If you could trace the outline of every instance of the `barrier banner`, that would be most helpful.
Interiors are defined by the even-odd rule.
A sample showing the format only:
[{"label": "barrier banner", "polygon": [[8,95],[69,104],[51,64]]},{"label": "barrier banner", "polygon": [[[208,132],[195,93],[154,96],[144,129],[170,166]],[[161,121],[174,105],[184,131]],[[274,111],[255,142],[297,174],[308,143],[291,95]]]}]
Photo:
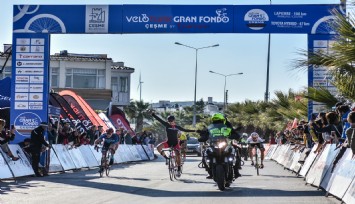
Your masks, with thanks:
[{"label": "barrier banner", "polygon": [[355,203],[355,177],[352,182],[352,183],[347,191],[344,196],[342,200],[344,201],[342,202],[348,203],[346,204]]},{"label": "barrier banner", "polygon": [[292,150],[295,146],[293,145],[289,145],[289,146],[286,152],[285,151],[285,155],[284,159],[281,164],[282,164],[286,169],[287,167],[288,162],[292,159],[293,155],[293,150]]},{"label": "barrier banner", "polygon": [[63,171],[63,168],[58,158],[54,152],[54,150],[53,150],[50,155],[50,161],[49,168],[49,172],[58,172]]},{"label": "barrier banner", "polygon": [[304,177],[305,177],[314,161],[317,155],[317,154],[313,152],[317,149],[318,144],[315,144],[312,149],[305,161],[303,166],[302,166],[301,170],[299,174],[300,175]]},{"label": "barrier banner", "polygon": [[127,162],[131,160],[130,159],[128,155],[127,154],[126,148],[127,149],[125,146],[127,145],[121,144],[118,149],[118,150],[123,162]]},{"label": "barrier banner", "polygon": [[124,155],[125,155],[128,160],[126,161],[134,161],[135,159],[133,155],[129,149],[128,145],[121,145],[122,146],[123,154]]},{"label": "barrier banner", "polygon": [[289,152],[290,152],[288,160],[287,158],[284,163],[285,163],[285,166],[283,166],[287,169],[291,169],[290,168],[293,163],[294,158],[295,154],[295,151],[290,149]]},{"label": "barrier banner", "polygon": [[317,165],[319,162],[320,164],[322,159],[325,160],[326,160],[326,156],[327,156],[330,150],[330,146],[328,143],[317,156],[313,164],[310,168],[305,178],[306,183],[312,184],[314,182],[316,175],[317,174],[318,174],[317,170]]},{"label": "barrier banner", "polygon": [[77,169],[88,167],[88,165],[84,159],[83,156],[78,148],[74,147],[71,147],[67,146],[67,147],[69,154],[71,157]]},{"label": "barrier banner", "polygon": [[271,159],[276,150],[278,146],[279,145],[270,145],[270,148],[268,150],[267,155],[266,153],[265,159],[269,160],[270,159]]},{"label": "barrier banner", "polygon": [[67,149],[64,145],[60,144],[53,144],[52,147],[54,149],[55,153],[57,156],[64,170],[68,170],[75,169],[76,167]]},{"label": "barrier banner", "polygon": [[154,151],[153,153],[154,149],[152,152],[152,150],[149,146],[143,145],[143,147],[149,157],[149,160],[153,160],[154,158]]},{"label": "barrier banner", "polygon": [[114,162],[115,164],[119,163],[123,163],[124,161],[122,158],[121,154],[119,150],[121,145],[119,145],[119,146],[115,153],[114,158]]},{"label": "barrier banner", "polygon": [[80,150],[80,151],[83,157],[89,168],[96,167],[100,165],[97,160],[93,153],[92,152],[90,148],[90,145],[82,145],[77,148]]},{"label": "barrier banner", "polygon": [[136,145],[136,148],[140,156],[141,160],[149,160],[149,159],[146,152],[143,148],[143,145]]},{"label": "barrier banner", "polygon": [[[0,179],[3,179],[12,178],[13,176],[8,166],[6,161],[2,155],[3,151],[2,153],[1,149],[0,147]],[[7,157],[6,154],[5,157]]]},{"label": "barrier banner", "polygon": [[275,151],[271,158],[272,160],[276,161],[279,156],[280,153],[283,146],[282,145],[278,145],[278,146]]},{"label": "barrier banner", "polygon": [[[19,145],[11,144],[9,146],[10,150],[14,156],[19,157],[19,159],[20,160],[14,161],[3,152],[2,153],[3,156],[12,172],[14,177],[18,177],[32,175],[34,174],[31,163],[29,161],[25,155],[25,154]],[[0,147],[0,151],[2,151],[1,149]]]},{"label": "barrier banner", "polygon": [[331,167],[334,160],[340,149],[336,149],[336,144],[332,144],[328,146],[330,146],[330,149],[327,156],[326,154],[326,156],[322,154],[323,157],[319,159],[317,163],[315,169],[316,167],[315,173],[316,171],[316,176],[314,180],[313,185],[319,187],[321,182],[325,176],[327,172]]},{"label": "barrier banner", "polygon": [[94,148],[94,146],[91,146],[87,145],[90,149],[96,160],[98,164],[98,166],[101,165],[101,160],[102,154],[100,150],[98,151],[97,152]]},{"label": "barrier banner", "polygon": [[290,170],[295,171],[295,167],[297,166],[300,156],[301,158],[301,154],[298,150],[297,152],[295,152],[293,157],[291,166],[289,168]]},{"label": "barrier banner", "polygon": [[333,181],[329,190],[329,193],[341,199],[350,185],[355,175],[355,160],[351,158],[353,156],[352,152],[350,148],[348,148],[344,154],[343,157],[344,158],[340,164],[340,162],[336,165],[339,165],[339,169],[338,167],[334,172],[332,176]]},{"label": "barrier banner", "polygon": [[283,164],[282,163],[286,158],[286,154],[290,145],[284,145],[283,144],[282,149],[278,158],[277,157],[277,161],[279,164]]},{"label": "barrier banner", "polygon": [[[127,145],[128,148],[133,156],[133,160],[131,161],[140,161],[142,160],[139,152],[138,151],[136,147],[138,145]],[[139,144],[138,146],[140,146]]]}]

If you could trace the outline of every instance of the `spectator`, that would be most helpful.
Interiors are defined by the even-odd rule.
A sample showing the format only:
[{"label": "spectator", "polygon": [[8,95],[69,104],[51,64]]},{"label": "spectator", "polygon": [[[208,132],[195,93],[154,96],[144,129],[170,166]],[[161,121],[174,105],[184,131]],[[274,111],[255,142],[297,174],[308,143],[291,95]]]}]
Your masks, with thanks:
[{"label": "spectator", "polygon": [[121,144],[121,136],[122,132],[121,129],[117,128],[115,132],[116,136],[117,134],[118,140],[119,142],[117,143]]},{"label": "spectator", "polygon": [[3,152],[9,156],[13,161],[17,161],[19,158],[14,156],[11,151],[9,147],[8,148],[8,143],[9,141],[13,141],[15,137],[15,128],[13,127],[8,131],[6,133],[5,128],[6,122],[4,119],[0,119],[0,146]]},{"label": "spectator", "polygon": [[120,144],[124,144],[124,134],[125,136],[124,129],[122,128],[120,128],[121,133],[120,136]]},{"label": "spectator", "polygon": [[56,130],[50,122],[48,125],[48,137],[49,143],[50,145],[55,144],[56,144],[57,136],[57,132]]},{"label": "spectator", "polygon": [[348,115],[347,120],[349,123],[350,125],[350,129],[349,127],[346,131],[347,140],[346,138],[346,147],[351,148],[354,156],[355,154],[355,112],[350,112]]},{"label": "spectator", "polygon": [[272,145],[272,144],[276,144],[276,141],[274,136],[272,135],[271,134],[269,144]]},{"label": "spectator", "polygon": [[343,127],[342,135],[341,139],[344,141],[346,138],[346,130],[350,127],[350,123],[348,122],[347,121],[348,115],[350,112],[350,107],[347,105],[342,105],[338,107],[338,111],[341,117],[341,119]]},{"label": "spectator", "polygon": [[103,133],[103,126],[99,125],[97,130],[95,132],[95,140],[99,138]]},{"label": "spectator", "polygon": [[49,144],[45,141],[44,137],[45,131],[48,126],[46,122],[41,122],[41,123],[38,127],[31,131],[31,145],[30,145],[32,157],[32,167],[37,177],[41,177],[43,176],[39,171],[40,154],[41,154],[42,150],[42,145],[49,147]]},{"label": "spectator", "polygon": [[65,145],[69,143],[69,137],[71,133],[71,129],[70,124],[69,122],[65,122],[63,126],[63,129],[62,127],[60,133],[59,131],[58,143],[61,144]]},{"label": "spectator", "polygon": [[31,143],[31,139],[30,138],[26,138],[25,140],[24,138],[24,141],[19,143],[19,145],[22,149],[24,152],[26,156],[29,160],[30,161],[32,160],[30,144]]},{"label": "spectator", "polygon": [[90,140],[90,145],[93,145],[95,140],[98,139],[94,136],[96,136],[95,134],[97,129],[96,125],[92,125],[88,131],[87,132],[87,136]]},{"label": "spectator", "polygon": [[123,131],[124,135],[124,144],[132,144],[133,142],[132,143],[132,138],[128,131],[126,130]]}]

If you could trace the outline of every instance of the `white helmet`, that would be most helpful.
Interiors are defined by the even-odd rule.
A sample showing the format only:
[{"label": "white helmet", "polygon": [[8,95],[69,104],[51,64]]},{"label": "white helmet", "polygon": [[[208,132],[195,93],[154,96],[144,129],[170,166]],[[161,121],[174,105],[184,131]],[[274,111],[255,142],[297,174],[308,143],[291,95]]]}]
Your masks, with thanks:
[{"label": "white helmet", "polygon": [[254,132],[253,133],[252,132],[250,136],[254,138],[255,138],[259,137],[258,133]]}]

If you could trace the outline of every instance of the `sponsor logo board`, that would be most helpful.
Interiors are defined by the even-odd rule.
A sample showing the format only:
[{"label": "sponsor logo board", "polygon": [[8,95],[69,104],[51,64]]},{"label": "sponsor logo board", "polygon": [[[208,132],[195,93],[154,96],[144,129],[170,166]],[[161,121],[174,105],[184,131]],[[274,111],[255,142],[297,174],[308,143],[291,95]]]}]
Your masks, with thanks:
[{"label": "sponsor logo board", "polygon": [[21,46],[16,46],[16,51],[17,53],[24,52],[30,52],[30,46],[20,45]]},{"label": "sponsor logo board", "polygon": [[41,93],[30,93],[29,96],[29,100],[34,101],[42,101],[43,99],[43,94]]},{"label": "sponsor logo board", "polygon": [[44,54],[42,53],[16,53],[16,59],[23,60],[43,60],[44,58]]},{"label": "sponsor logo board", "polygon": [[26,68],[16,68],[16,74],[19,75],[43,75],[44,73],[44,69],[42,68],[34,68],[30,69]]},{"label": "sponsor logo board", "polygon": [[20,110],[27,110],[28,108],[28,102],[16,102],[14,103],[15,105],[15,109]]},{"label": "sponsor logo board", "polygon": [[24,67],[33,68],[44,67],[44,61],[16,61],[16,67]]},{"label": "sponsor logo board", "polygon": [[28,101],[29,98],[28,93],[15,93],[15,101]]},{"label": "sponsor logo board", "polygon": [[30,76],[30,83],[43,83],[44,81],[44,77],[42,76]]},{"label": "sponsor logo board", "polygon": [[27,84],[15,84],[15,92],[28,92],[29,90],[29,85]]},{"label": "sponsor logo board", "polygon": [[15,83],[28,83],[31,81],[29,79],[31,78],[28,76],[16,76]]},{"label": "sponsor logo board", "polygon": [[44,45],[45,41],[45,39],[43,38],[32,38],[31,41],[31,45]]},{"label": "sponsor logo board", "polygon": [[30,45],[30,38],[17,38],[16,41],[16,45]]}]

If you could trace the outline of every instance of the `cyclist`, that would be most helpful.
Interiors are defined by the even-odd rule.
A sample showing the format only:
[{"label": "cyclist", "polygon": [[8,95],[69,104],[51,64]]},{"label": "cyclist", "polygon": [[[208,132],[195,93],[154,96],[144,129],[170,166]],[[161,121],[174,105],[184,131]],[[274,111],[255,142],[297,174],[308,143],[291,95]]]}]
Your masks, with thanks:
[{"label": "cyclist", "polygon": [[[106,132],[107,133],[102,134],[99,138],[95,140],[94,145],[95,143],[95,149],[99,148],[98,147],[97,145],[102,142],[103,142],[102,153],[102,157],[105,162],[106,159],[106,153],[108,150],[111,151],[111,156],[109,165],[112,165],[114,161],[114,154],[118,147],[118,142],[119,142],[117,134],[113,134],[114,131],[113,128],[109,128]],[[103,170],[102,166],[99,171],[103,171]]]},{"label": "cyclist", "polygon": [[185,158],[186,158],[187,144],[187,135],[183,132],[179,131],[178,135],[179,135],[180,146],[181,148],[181,153],[183,154],[182,157]]},{"label": "cyclist", "polygon": [[[225,118],[223,114],[219,113],[215,113],[211,118],[212,124],[207,127],[208,131],[197,131],[199,132],[201,137],[197,140],[200,142],[205,142],[211,138],[209,137],[217,137],[222,136],[226,137],[230,140],[237,140],[239,139],[239,135],[236,131],[232,126],[229,121]],[[212,173],[212,169],[210,169],[209,165],[207,165],[206,161],[202,161],[209,175],[205,178],[209,179],[213,178]],[[236,163],[233,168],[234,168],[234,178],[237,178],[241,176],[239,172],[239,166],[236,160]],[[230,145],[232,141],[227,143]],[[212,161],[212,159],[209,160]]]},{"label": "cyclist", "polygon": [[167,140],[161,143],[157,146],[157,150],[165,159],[169,159],[168,158],[162,150],[164,148],[174,147],[175,153],[177,157],[176,156],[176,161],[178,166],[178,170],[177,175],[179,178],[181,175],[181,166],[180,147],[178,137],[178,133],[179,131],[188,132],[196,132],[195,130],[191,130],[185,129],[180,126],[176,125],[175,118],[172,114],[167,117],[167,121],[165,121],[159,117],[155,114],[154,110],[148,110],[148,113],[151,113],[152,116],[165,126],[166,130]]},{"label": "cyclist", "polygon": [[263,168],[264,166],[263,162],[264,158],[264,155],[265,149],[262,143],[263,141],[264,143],[264,139],[260,138],[258,133],[254,132],[253,131],[247,140],[248,147],[249,155],[251,159],[251,164],[253,167],[254,163],[253,158],[252,151],[255,146],[255,145],[260,149],[261,153],[261,161],[260,168]]}]

